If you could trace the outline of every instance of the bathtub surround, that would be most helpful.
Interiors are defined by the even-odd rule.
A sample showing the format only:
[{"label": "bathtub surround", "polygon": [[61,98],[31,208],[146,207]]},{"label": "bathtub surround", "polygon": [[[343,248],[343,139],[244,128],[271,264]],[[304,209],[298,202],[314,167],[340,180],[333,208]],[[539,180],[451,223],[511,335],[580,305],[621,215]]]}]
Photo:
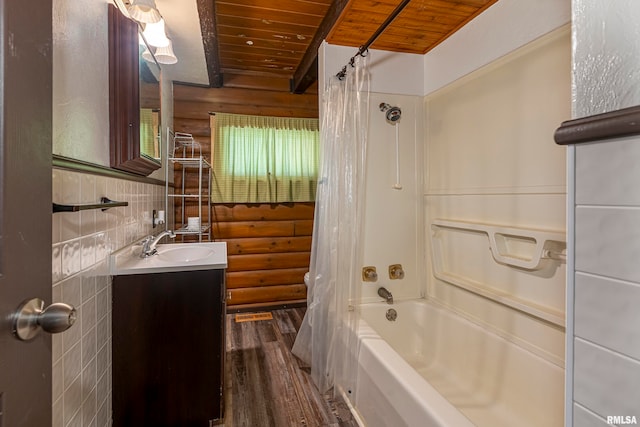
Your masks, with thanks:
[{"label": "bathtub surround", "polygon": [[[637,260],[640,220],[637,212],[640,205],[637,188],[639,180],[637,160],[640,156],[640,137],[633,136],[592,142],[569,147],[569,231],[575,244],[571,251],[576,258],[570,260],[567,309],[568,313],[567,344],[567,358],[573,362],[566,374],[566,425],[576,427],[605,425],[615,422],[634,425],[640,418],[638,399],[640,392],[640,356],[639,337],[640,273]],[[640,5],[635,1],[573,0],[573,118],[581,118],[639,105],[638,70],[640,24],[633,18],[640,13]]]},{"label": "bathtub surround", "polygon": [[[417,231],[423,227],[423,207],[420,202],[422,190],[423,128],[420,119],[424,114],[422,97],[406,95],[372,93],[369,117],[370,139],[367,156],[366,205],[364,223],[364,231],[361,236],[363,251],[361,266],[375,266],[378,272],[378,280],[373,283],[360,282],[362,286],[362,302],[377,302],[383,300],[377,293],[379,287],[385,287],[391,292],[395,301],[406,299],[419,298],[424,295],[417,279],[424,274],[424,241]],[[402,118],[391,125],[377,107],[383,101],[402,108]],[[401,263],[404,274],[402,278],[394,279],[390,276],[389,267]],[[396,130],[398,136],[397,155],[396,159]],[[394,187],[399,180],[401,189]],[[375,61],[376,57],[374,52],[371,59]]]},{"label": "bathtub surround", "polygon": [[426,98],[427,136],[425,205],[428,270],[427,293],[429,297],[564,368],[564,301],[566,267],[562,260],[540,259],[534,243],[549,241],[543,246],[562,253],[565,248],[565,149],[554,144],[552,138],[558,119],[570,113],[570,30],[563,28],[536,41]]}]

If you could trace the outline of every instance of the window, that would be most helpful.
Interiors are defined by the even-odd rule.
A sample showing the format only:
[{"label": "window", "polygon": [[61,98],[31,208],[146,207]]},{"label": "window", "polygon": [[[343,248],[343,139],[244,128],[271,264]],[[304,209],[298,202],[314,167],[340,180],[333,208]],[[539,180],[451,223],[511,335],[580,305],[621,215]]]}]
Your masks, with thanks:
[{"label": "window", "polygon": [[319,131],[317,119],[254,116],[216,113],[211,116],[212,140],[212,158],[213,170],[212,201],[220,203],[265,203],[313,201],[315,196],[318,168]]}]

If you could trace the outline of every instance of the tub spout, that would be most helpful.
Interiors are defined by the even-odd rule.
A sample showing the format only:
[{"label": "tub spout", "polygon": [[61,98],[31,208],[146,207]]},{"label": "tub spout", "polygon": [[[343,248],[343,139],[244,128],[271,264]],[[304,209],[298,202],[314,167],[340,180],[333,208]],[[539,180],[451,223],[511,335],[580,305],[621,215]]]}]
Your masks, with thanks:
[{"label": "tub spout", "polygon": [[393,304],[393,297],[390,291],[383,287],[380,287],[377,292],[379,296],[385,299],[388,304]]}]

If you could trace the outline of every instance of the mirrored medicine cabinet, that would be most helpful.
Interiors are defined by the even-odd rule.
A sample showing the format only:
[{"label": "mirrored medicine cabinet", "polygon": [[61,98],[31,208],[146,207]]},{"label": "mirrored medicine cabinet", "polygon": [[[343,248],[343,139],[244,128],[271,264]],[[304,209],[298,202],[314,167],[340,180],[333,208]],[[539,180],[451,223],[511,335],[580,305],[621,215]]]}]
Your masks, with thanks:
[{"label": "mirrored medicine cabinet", "polygon": [[140,34],[139,25],[121,13],[116,6],[110,3],[108,15],[109,71],[110,163],[112,168],[144,176],[161,167],[161,124],[160,67],[146,45],[146,41]]}]

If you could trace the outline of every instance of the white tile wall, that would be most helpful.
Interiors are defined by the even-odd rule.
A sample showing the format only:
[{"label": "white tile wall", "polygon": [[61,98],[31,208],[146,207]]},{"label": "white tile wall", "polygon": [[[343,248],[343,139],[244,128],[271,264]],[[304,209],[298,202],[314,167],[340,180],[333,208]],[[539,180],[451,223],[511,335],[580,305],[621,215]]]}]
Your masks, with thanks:
[{"label": "white tile wall", "polygon": [[[640,393],[640,361],[626,357],[593,343],[577,338],[574,343],[574,400],[604,418],[617,415],[639,417],[638,397]],[[581,426],[574,423],[577,427]]]},{"label": "white tile wall", "polygon": [[57,213],[52,216],[52,247],[53,301],[70,303],[77,308],[79,316],[78,322],[66,332],[53,336],[52,350],[53,382],[53,427],[102,427],[111,425],[112,368],[111,361],[111,279],[107,271],[107,258],[110,252],[121,248],[148,234],[153,234],[151,215],[153,209],[164,209],[164,186],[137,182],[70,171],[53,169],[53,201],[59,203],[95,203],[103,196],[119,201],[129,201],[129,207],[71,213]]},{"label": "white tile wall", "polygon": [[611,424],[607,424],[605,420],[583,407],[575,403],[573,408],[574,424],[575,426],[584,427],[605,427]]},{"label": "white tile wall", "polygon": [[640,310],[640,263],[640,197],[637,188],[640,181],[640,169],[637,165],[640,154],[640,138],[622,138],[617,140],[576,146],[575,193],[576,197],[575,222],[574,330],[573,346],[574,353],[573,392],[573,425],[577,427],[607,425],[607,416],[634,416],[640,420],[639,398],[640,394]]},{"label": "white tile wall", "polygon": [[[637,160],[640,156],[640,138],[630,137],[603,144],[586,144],[581,146],[576,155],[576,174],[580,180],[580,184],[576,189],[576,204],[605,205],[640,205],[640,191],[637,191],[637,184],[640,180],[640,164]],[[613,175],[617,179],[609,179]],[[601,161],[606,158],[606,162]]]},{"label": "white tile wall", "polygon": [[577,273],[575,279],[575,335],[590,341],[598,343],[608,348],[640,361],[640,309],[640,285],[633,283],[582,273]]},{"label": "white tile wall", "polygon": [[[640,210],[634,207],[610,206],[583,206],[576,206],[576,236],[575,240],[576,270],[587,272],[630,281],[640,282],[640,269],[638,269],[638,261],[640,257]],[[619,181],[614,175],[611,179]]]}]

